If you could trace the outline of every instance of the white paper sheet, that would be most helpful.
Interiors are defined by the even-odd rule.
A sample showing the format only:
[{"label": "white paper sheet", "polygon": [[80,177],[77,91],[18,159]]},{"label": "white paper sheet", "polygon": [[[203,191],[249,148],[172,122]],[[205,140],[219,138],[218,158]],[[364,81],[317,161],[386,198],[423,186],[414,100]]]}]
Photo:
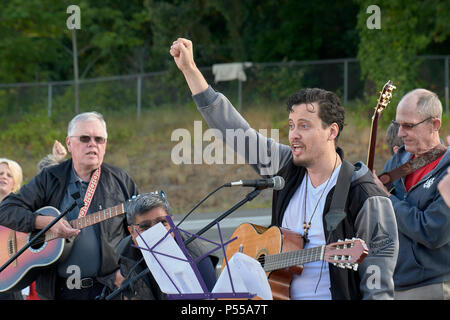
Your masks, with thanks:
[{"label": "white paper sheet", "polygon": [[[233,293],[229,278],[228,269],[229,268],[233,282],[234,292],[255,294],[265,300],[272,300],[271,290],[266,275],[259,262],[252,258],[244,254],[238,252],[233,255],[228,264],[222,272],[214,287],[212,293]],[[143,255],[147,265],[158,284],[161,290],[167,294],[178,294],[203,293],[200,283],[197,278],[194,271],[188,262],[165,256],[154,252],[155,256],[147,250],[140,249]],[[158,223],[141,234],[145,242],[139,237],[137,237],[138,245],[142,248],[147,248],[146,243],[151,248],[166,235],[167,230],[162,223]],[[152,250],[186,260],[188,260],[172,236],[169,235]],[[167,274],[169,275],[172,281],[168,278]]]},{"label": "white paper sheet", "polygon": [[235,292],[247,292],[251,294],[255,294],[263,300],[271,300],[273,299],[270,286],[268,282],[266,274],[258,261],[242,253],[236,252],[228,262],[228,265],[225,267],[216,283],[212,293],[224,293],[233,292],[229,278],[229,274],[227,270],[229,268]]},{"label": "white paper sheet", "polygon": [[[147,265],[162,291],[167,294],[176,294],[203,293],[200,283],[197,278],[194,271],[189,263],[174,258],[161,255],[156,253],[155,256],[147,250],[141,250]],[[142,248],[147,248],[145,243],[151,248],[166,235],[167,230],[161,222],[146,230],[141,235],[146,243],[138,235],[137,239],[138,245]],[[164,240],[153,249],[153,251],[159,252],[186,260],[187,258],[182,251],[172,236],[168,235]],[[164,271],[165,270],[177,287],[175,287]],[[163,266],[164,270],[160,267]],[[180,293],[177,288],[181,291]]]}]

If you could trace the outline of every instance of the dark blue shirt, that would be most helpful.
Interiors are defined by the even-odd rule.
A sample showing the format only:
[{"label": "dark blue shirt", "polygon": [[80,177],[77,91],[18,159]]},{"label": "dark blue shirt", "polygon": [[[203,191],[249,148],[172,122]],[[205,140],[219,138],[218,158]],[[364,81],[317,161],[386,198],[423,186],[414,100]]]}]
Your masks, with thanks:
[{"label": "dark blue shirt", "polygon": [[[59,277],[67,278],[71,276],[74,272],[72,268],[68,269],[71,266],[75,266],[79,267],[81,274],[81,278],[90,277],[95,277],[99,272],[101,264],[101,255],[99,231],[99,225],[97,224],[81,229],[81,231],[75,239],[71,250],[67,258],[63,261],[59,261],[57,268]],[[70,179],[60,208],[61,212],[71,205],[74,201],[71,194],[78,191],[80,193],[81,199],[84,199],[86,191],[89,184],[81,180],[72,168]],[[77,219],[80,209],[79,207],[75,207],[66,215],[66,219],[69,221]],[[101,210],[90,206],[87,215]]]}]

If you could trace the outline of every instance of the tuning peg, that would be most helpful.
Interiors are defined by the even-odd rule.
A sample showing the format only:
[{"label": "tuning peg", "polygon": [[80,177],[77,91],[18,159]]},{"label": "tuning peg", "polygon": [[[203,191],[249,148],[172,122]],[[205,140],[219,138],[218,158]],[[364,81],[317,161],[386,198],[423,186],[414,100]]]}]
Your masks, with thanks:
[{"label": "tuning peg", "polygon": [[358,270],[358,265],[356,262],[353,266],[353,270],[356,271]]},{"label": "tuning peg", "polygon": [[347,269],[352,269],[353,268],[351,263],[346,263],[345,265]]}]

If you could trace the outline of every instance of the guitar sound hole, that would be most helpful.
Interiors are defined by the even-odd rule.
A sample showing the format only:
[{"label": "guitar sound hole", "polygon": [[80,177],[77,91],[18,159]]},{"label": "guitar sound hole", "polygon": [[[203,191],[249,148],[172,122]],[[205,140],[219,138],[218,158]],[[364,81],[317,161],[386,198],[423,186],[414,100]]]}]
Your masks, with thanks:
[{"label": "guitar sound hole", "polygon": [[265,254],[261,254],[263,255],[260,255],[257,259],[259,263],[260,263],[263,268],[264,268],[265,262]]},{"label": "guitar sound hole", "polygon": [[[35,250],[39,250],[40,249],[44,246],[45,242],[45,235],[43,234],[37,239],[35,241],[31,246],[31,249]],[[36,233],[32,233],[28,240],[29,241],[34,238],[37,233],[36,231]]]}]

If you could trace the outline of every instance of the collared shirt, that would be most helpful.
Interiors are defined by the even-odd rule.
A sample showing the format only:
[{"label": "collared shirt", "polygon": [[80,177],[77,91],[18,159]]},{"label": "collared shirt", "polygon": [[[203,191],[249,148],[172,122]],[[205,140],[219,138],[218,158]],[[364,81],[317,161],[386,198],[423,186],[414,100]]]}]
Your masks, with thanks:
[{"label": "collared shirt", "polygon": [[[69,277],[79,270],[81,278],[90,277],[95,277],[100,269],[101,265],[100,233],[98,224],[96,224],[82,229],[73,242],[72,248],[67,258],[63,261],[58,261],[58,276],[65,278]],[[74,200],[71,195],[75,192],[79,191],[81,199],[84,199],[88,184],[79,178],[72,166],[70,178],[60,209],[63,210],[71,205]],[[79,207],[75,207],[65,216],[68,221],[77,219],[80,209]],[[90,207],[87,214],[90,214],[97,211],[95,208]]]},{"label": "collared shirt", "polygon": [[[444,155],[442,155],[442,156],[435,160],[420,168],[406,176],[405,181],[405,187],[407,192],[416,184],[426,175],[430,172],[437,166]],[[416,158],[417,157],[413,156],[412,159]]]}]

